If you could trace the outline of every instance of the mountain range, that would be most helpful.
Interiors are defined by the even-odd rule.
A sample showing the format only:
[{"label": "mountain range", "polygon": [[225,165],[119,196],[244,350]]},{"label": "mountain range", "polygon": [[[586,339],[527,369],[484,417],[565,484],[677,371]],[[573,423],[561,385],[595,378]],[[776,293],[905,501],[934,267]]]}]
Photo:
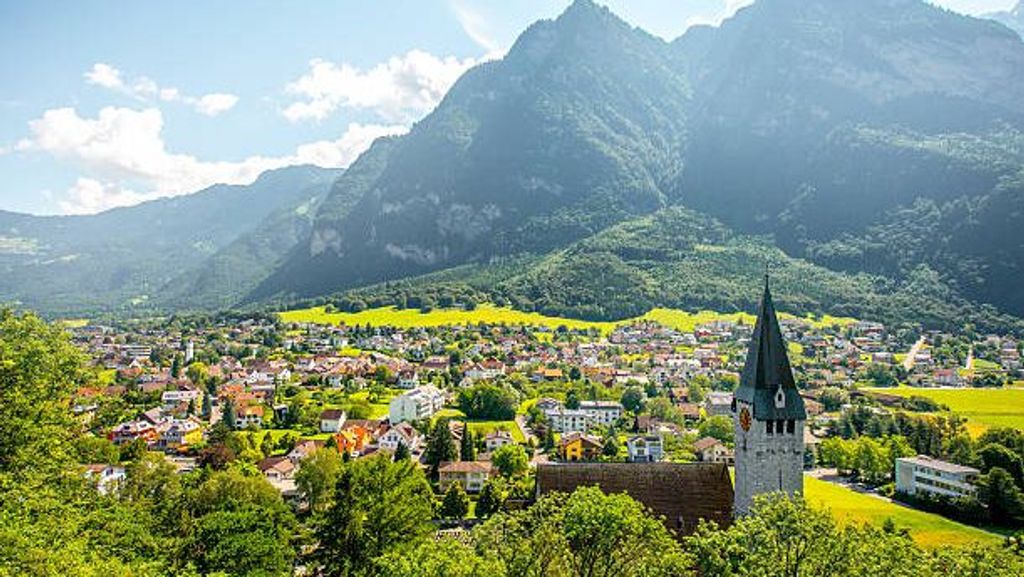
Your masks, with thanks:
[{"label": "mountain range", "polygon": [[991,13],[984,16],[997,21],[1014,30],[1024,37],[1024,0],[1021,0],[1012,10]]},{"label": "mountain range", "polygon": [[[780,276],[779,302],[794,312],[831,312],[939,325],[967,320],[983,327],[1019,327],[1024,311],[1024,238],[1019,233],[1024,219],[1024,41],[1001,23],[956,14],[917,0],[759,0],[716,27],[694,27],[671,43],[630,26],[591,0],[577,0],[560,17],[529,26],[504,58],[469,69],[434,111],[403,136],[380,139],[342,174],[302,167],[266,176],[251,187],[219,187],[193,195],[89,217],[45,218],[0,214],[0,296],[48,310],[68,311],[93,307],[210,308],[319,300],[408,305],[409,295],[452,293],[589,318],[619,318],[653,306],[751,308],[766,263]],[[233,206],[244,193],[267,199],[220,223],[224,213],[191,197]],[[134,222],[157,243],[151,248],[123,221]],[[90,230],[92,244],[76,244],[71,236]],[[98,275],[89,262],[103,262]]]}]

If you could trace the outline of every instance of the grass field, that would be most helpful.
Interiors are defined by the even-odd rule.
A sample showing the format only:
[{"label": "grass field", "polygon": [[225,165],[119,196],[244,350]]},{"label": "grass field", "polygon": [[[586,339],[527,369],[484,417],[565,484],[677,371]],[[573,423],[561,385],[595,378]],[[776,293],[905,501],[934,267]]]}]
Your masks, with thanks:
[{"label": "grass field", "polygon": [[945,389],[905,387],[892,388],[870,389],[877,392],[900,395],[906,397],[913,395],[924,396],[949,407],[951,411],[968,419],[968,429],[974,436],[991,427],[1009,427],[1024,429],[1024,389],[1016,388],[988,389],[981,388]]},{"label": "grass field", "polygon": [[513,440],[518,443],[525,443],[526,440],[521,431],[514,421],[468,421],[468,425],[473,432],[474,436],[479,438],[497,430],[504,430],[511,433]]},{"label": "grass field", "polygon": [[[401,328],[461,325],[480,323],[522,325],[554,329],[563,326],[570,329],[596,329],[607,335],[617,326],[639,320],[653,321],[681,332],[691,332],[699,325],[721,320],[737,322],[741,321],[752,326],[755,317],[746,313],[721,313],[710,311],[703,311],[695,313],[672,309],[653,309],[641,317],[615,322],[593,322],[524,312],[505,307],[484,304],[471,311],[459,309],[436,309],[425,314],[415,309],[398,309],[391,307],[366,310],[358,313],[327,312],[323,306],[278,313],[283,322],[328,324],[335,325],[342,323],[350,325],[393,326]],[[826,316],[817,319],[807,318],[815,326],[843,325],[853,323],[855,319]],[[794,316],[782,314],[783,319]]]},{"label": "grass field", "polygon": [[940,516],[898,505],[870,495],[861,494],[837,485],[811,477],[805,477],[805,494],[809,503],[829,509],[840,522],[870,523],[879,527],[887,518],[891,518],[897,527],[908,529],[915,541],[925,547],[963,546],[976,544],[989,545],[1002,543],[1002,536],[955,522]]}]

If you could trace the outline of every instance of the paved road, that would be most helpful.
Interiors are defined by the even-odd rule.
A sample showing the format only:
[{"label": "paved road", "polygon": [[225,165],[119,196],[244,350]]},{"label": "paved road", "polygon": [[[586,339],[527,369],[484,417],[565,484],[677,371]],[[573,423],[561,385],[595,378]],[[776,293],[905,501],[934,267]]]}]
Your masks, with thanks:
[{"label": "paved road", "polygon": [[911,348],[903,362],[904,369],[909,372],[913,369],[915,362],[915,358],[918,352],[925,342],[923,335]]}]

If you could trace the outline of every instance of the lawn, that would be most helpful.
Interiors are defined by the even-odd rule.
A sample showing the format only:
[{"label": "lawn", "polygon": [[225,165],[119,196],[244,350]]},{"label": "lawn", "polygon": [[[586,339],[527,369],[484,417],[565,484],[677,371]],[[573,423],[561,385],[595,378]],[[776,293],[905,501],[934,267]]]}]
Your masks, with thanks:
[{"label": "lawn", "polygon": [[1002,536],[955,522],[940,516],[920,511],[889,502],[874,496],[862,494],[828,482],[805,476],[804,490],[808,502],[829,509],[840,522],[870,523],[879,527],[888,517],[899,527],[908,529],[917,543],[925,547],[963,546],[977,544],[989,545],[1002,543]]},{"label": "lawn", "polygon": [[[489,304],[483,304],[471,311],[460,309],[436,309],[424,314],[416,309],[397,309],[393,307],[371,309],[356,313],[335,312],[329,314],[323,306],[283,312],[278,314],[283,322],[308,323],[337,325],[343,323],[350,325],[394,326],[404,328],[461,325],[480,323],[519,325],[540,327],[552,330],[563,326],[570,329],[596,329],[607,335],[618,326],[638,320],[652,321],[682,332],[692,332],[697,326],[715,321],[741,321],[752,327],[755,317],[746,313],[723,313],[704,311],[694,313],[673,309],[654,309],[639,317],[616,322],[595,322],[523,312],[506,307],[499,307]],[[820,318],[805,317],[810,322],[817,327],[852,324],[855,319],[825,315]],[[781,314],[781,318],[794,318],[793,315]]]},{"label": "lawn", "polygon": [[617,324],[609,322],[592,322],[565,318],[544,316],[538,313],[528,313],[515,310],[510,308],[484,304],[471,311],[460,309],[436,309],[427,313],[422,313],[416,309],[406,309],[400,310],[393,307],[371,309],[357,313],[327,313],[323,306],[279,313],[283,322],[314,323],[336,325],[342,323],[350,325],[394,326],[401,328],[464,325],[481,323],[535,326],[553,329],[564,326],[570,329],[597,329],[605,333],[611,332]]},{"label": "lawn", "polygon": [[951,411],[968,419],[968,428],[972,434],[976,435],[991,427],[1009,427],[1024,429],[1024,389],[1016,388],[989,389],[983,388],[943,389],[907,387],[902,386],[897,388],[880,388],[871,390],[883,393],[900,395],[906,397],[913,395],[924,396],[949,407]]},{"label": "lawn", "polygon": [[473,432],[475,437],[480,438],[488,434],[497,430],[504,430],[509,432],[516,443],[525,443],[526,440],[515,421],[468,421],[468,425]]}]

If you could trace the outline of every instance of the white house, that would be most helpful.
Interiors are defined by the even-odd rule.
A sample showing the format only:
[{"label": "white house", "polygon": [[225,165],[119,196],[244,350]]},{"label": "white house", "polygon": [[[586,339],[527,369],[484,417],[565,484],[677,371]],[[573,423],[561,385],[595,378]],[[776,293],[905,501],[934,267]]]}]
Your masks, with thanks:
[{"label": "white house", "polygon": [[399,377],[397,383],[397,387],[401,389],[413,389],[419,385],[419,380],[418,373],[413,370],[404,370],[399,373]]},{"label": "white house", "polygon": [[631,462],[655,462],[660,461],[664,458],[663,443],[662,438],[657,435],[639,435],[631,437],[627,441],[627,459]]},{"label": "white house", "polygon": [[164,391],[161,395],[161,402],[164,407],[168,408],[172,408],[183,402],[187,403],[193,401],[199,406],[201,394],[199,390],[184,389],[186,390],[174,390]]},{"label": "white house", "polygon": [[105,495],[116,489],[119,484],[126,478],[126,468],[120,465],[102,464],[90,464],[86,466],[85,476],[96,483],[98,492]]},{"label": "white house", "polygon": [[896,459],[896,491],[911,495],[923,493],[952,498],[967,496],[975,492],[974,480],[981,473],[978,469],[951,463],[923,455]]},{"label": "white house", "polygon": [[585,432],[589,429],[590,423],[590,418],[586,412],[581,409],[573,409],[557,408],[549,410],[545,413],[549,423],[555,432],[561,433],[578,432]]},{"label": "white house", "polygon": [[320,429],[321,433],[335,433],[340,431],[346,420],[346,414],[344,410],[336,409],[325,409],[320,416]]},{"label": "white house", "polygon": [[508,431],[502,430],[498,430],[490,433],[485,436],[485,444],[487,452],[492,452],[503,446],[514,443],[514,440],[512,436]]},{"label": "white house", "polygon": [[620,403],[613,401],[581,401],[579,408],[587,414],[591,419],[593,424],[604,426],[614,425],[621,417],[624,409]]},{"label": "white house", "polygon": [[429,418],[443,408],[445,400],[444,395],[440,390],[431,385],[418,387],[392,399],[389,404],[389,418],[391,423],[395,424],[407,421],[415,421]]},{"label": "white house", "polygon": [[385,449],[393,451],[397,450],[398,445],[403,444],[412,452],[416,451],[419,447],[421,443],[422,437],[411,425],[403,422],[389,428],[378,440],[378,445],[381,449]]}]

